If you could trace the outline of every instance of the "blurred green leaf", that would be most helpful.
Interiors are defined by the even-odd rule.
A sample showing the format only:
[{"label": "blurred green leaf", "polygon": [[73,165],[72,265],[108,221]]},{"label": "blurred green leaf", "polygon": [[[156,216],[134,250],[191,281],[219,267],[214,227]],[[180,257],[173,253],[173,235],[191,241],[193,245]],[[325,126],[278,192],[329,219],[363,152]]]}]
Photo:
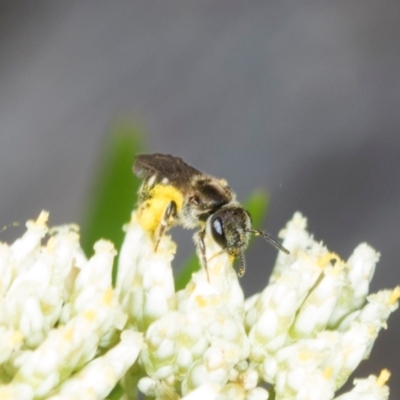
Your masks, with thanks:
[{"label": "blurred green leaf", "polygon": [[124,392],[120,385],[118,384],[117,384],[108,396],[107,399],[108,400],[118,400],[123,396]]},{"label": "blurred green leaf", "polygon": [[271,400],[275,400],[276,396],[276,394],[275,389],[273,385],[270,385],[267,389],[269,394],[268,399]]},{"label": "blurred green leaf", "polygon": [[190,279],[193,272],[197,271],[199,269],[200,265],[198,258],[196,254],[192,254],[188,260],[186,261],[179,274],[175,281],[175,290],[177,291],[182,289],[186,286]]},{"label": "blurred green leaf", "polygon": [[261,225],[265,218],[267,214],[268,205],[269,203],[269,199],[268,195],[266,191],[261,189],[259,189],[254,191],[251,195],[244,203],[244,208],[250,213],[252,220],[253,228],[260,229]]},{"label": "blurred green leaf", "polygon": [[[260,189],[253,192],[251,196],[243,203],[244,208],[249,212],[252,218],[253,227],[256,229],[260,228],[261,224],[265,217],[267,212],[268,205],[269,199],[266,191]],[[176,290],[180,290],[184,288],[190,280],[192,273],[199,269],[200,265],[197,255],[193,254],[185,263],[175,283]],[[253,238],[250,238],[250,245],[251,243]]]},{"label": "blurred green leaf", "polygon": [[88,204],[81,230],[82,246],[87,255],[92,255],[94,243],[101,238],[110,239],[114,244],[116,249],[120,250],[124,234],[121,227],[129,221],[131,212],[136,202],[137,192],[141,182],[135,178],[132,172],[132,167],[135,155],[143,150],[143,130],[133,123],[120,123],[112,131],[99,161],[99,165],[96,169],[98,173],[88,197]]}]

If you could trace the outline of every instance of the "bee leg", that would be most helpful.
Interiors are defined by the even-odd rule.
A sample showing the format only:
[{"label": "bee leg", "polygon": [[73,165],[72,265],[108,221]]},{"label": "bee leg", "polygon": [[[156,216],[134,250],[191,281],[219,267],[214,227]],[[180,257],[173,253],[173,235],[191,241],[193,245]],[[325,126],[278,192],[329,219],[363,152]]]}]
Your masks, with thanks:
[{"label": "bee leg", "polygon": [[160,223],[159,229],[157,233],[156,241],[154,251],[156,252],[160,241],[162,236],[163,236],[167,228],[173,221],[176,218],[177,214],[177,206],[175,202],[171,201],[166,208],[162,219]]},{"label": "bee leg", "polygon": [[206,272],[207,277],[207,281],[210,282],[209,274],[207,265],[206,254],[206,250],[204,240],[205,234],[205,230],[201,231],[198,231],[196,241],[198,243],[198,247],[200,251],[200,256],[202,265],[204,268]]}]

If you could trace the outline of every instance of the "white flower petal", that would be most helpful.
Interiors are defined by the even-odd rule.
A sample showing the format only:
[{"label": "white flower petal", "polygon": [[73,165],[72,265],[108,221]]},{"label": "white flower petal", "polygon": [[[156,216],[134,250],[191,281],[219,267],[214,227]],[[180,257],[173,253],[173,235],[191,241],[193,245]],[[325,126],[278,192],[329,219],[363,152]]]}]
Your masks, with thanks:
[{"label": "white flower petal", "polygon": [[102,399],[106,397],[126,372],[129,367],[135,362],[143,343],[142,336],[137,333],[129,331],[124,331],[121,335],[121,341],[103,356],[97,358],[90,362],[76,374],[69,379],[59,388],[54,396],[48,398],[52,400],[60,400],[78,398],[85,398]]}]

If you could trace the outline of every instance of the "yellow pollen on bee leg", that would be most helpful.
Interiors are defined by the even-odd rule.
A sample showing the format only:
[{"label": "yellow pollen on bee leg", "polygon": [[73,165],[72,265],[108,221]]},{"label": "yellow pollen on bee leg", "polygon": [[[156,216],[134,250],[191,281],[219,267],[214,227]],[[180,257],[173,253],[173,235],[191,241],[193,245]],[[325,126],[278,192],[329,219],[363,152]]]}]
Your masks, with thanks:
[{"label": "yellow pollen on bee leg", "polygon": [[150,235],[154,235],[162,221],[166,210],[168,206],[172,201],[175,202],[178,212],[181,210],[183,203],[183,197],[182,193],[171,185],[160,185],[155,186],[150,193],[150,199],[146,200],[139,206],[138,215],[138,220],[141,225]]}]

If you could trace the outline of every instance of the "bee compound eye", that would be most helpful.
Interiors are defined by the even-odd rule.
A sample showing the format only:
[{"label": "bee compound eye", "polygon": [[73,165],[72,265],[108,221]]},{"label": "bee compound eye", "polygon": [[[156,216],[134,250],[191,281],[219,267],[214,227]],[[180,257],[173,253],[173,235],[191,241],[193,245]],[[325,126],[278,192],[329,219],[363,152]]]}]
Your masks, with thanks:
[{"label": "bee compound eye", "polygon": [[222,248],[225,248],[227,244],[226,238],[223,225],[221,218],[217,217],[216,217],[212,219],[211,224],[211,232],[214,239]]}]

